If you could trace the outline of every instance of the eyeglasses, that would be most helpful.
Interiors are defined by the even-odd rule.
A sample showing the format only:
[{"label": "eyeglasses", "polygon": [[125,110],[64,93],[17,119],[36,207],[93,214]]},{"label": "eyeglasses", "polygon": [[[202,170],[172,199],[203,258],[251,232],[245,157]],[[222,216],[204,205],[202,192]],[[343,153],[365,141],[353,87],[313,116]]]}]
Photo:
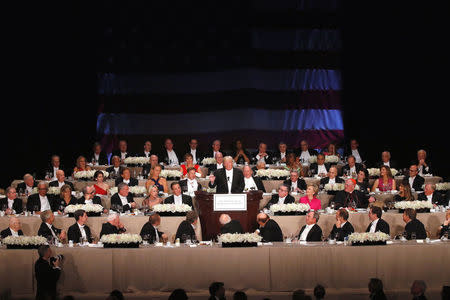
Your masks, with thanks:
[{"label": "eyeglasses", "polygon": [[47,188],[38,188],[38,190],[47,190]]}]

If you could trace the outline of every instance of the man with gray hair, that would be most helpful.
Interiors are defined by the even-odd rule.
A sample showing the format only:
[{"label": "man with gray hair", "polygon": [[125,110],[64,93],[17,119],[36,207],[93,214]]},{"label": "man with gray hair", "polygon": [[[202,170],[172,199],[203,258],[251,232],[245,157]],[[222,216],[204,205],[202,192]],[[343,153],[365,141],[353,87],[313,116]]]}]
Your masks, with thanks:
[{"label": "man with gray hair", "polygon": [[118,186],[118,192],[111,197],[111,210],[122,211],[124,212],[136,208],[136,204],[133,199],[133,197],[131,193],[129,193],[129,188],[127,184],[125,183],[120,183]]},{"label": "man with gray hair", "polygon": [[320,215],[318,211],[309,211],[306,216],[306,223],[307,224],[302,227],[298,236],[298,240],[301,241],[314,242],[323,240],[322,239],[322,230],[319,225],[316,224],[319,220]]},{"label": "man with gray hair", "polygon": [[383,166],[387,166],[391,168],[397,168],[397,163],[393,160],[391,158],[391,153],[388,151],[383,151],[381,154],[381,161],[375,166],[378,168],[382,167]]},{"label": "man with gray hair", "polygon": [[28,211],[33,211],[37,214],[39,214],[44,211],[49,210],[57,211],[54,201],[55,202],[53,198],[47,195],[48,190],[48,186],[46,182],[44,181],[40,181],[37,187],[38,189],[38,193],[30,195],[27,200],[27,204],[26,206]]},{"label": "man with gray hair", "polygon": [[2,231],[1,231],[0,235],[2,239],[6,238],[8,236],[12,236],[16,237],[24,235],[21,229],[21,225],[20,220],[16,217],[10,217],[9,222],[9,227]]},{"label": "man with gray hair", "polygon": [[68,181],[66,181],[65,174],[63,170],[57,170],[55,174],[56,178],[56,180],[52,181],[49,183],[49,187],[57,187],[61,188],[62,186],[66,184],[70,186],[73,191],[74,189],[74,187],[72,183]]},{"label": "man with gray hair", "polygon": [[242,171],[237,168],[233,168],[233,158],[230,156],[226,156],[224,159],[224,168],[216,171],[210,177],[209,188],[216,188],[216,192],[220,194],[233,193],[242,193],[245,185],[244,181],[244,177]]},{"label": "man with gray hair", "polygon": [[103,235],[112,234],[120,234],[126,232],[126,229],[125,229],[123,224],[120,222],[120,218],[119,214],[114,213],[110,213],[107,218],[107,222],[102,224],[102,228],[100,234],[100,239]]},{"label": "man with gray hair", "polygon": [[289,188],[287,185],[283,184],[279,186],[278,190],[278,194],[273,194],[270,200],[266,205],[265,207],[269,209],[271,205],[276,204],[286,204],[293,203],[295,202],[295,198],[293,196],[289,195]]},{"label": "man with gray hair", "polygon": [[32,175],[27,173],[28,174],[25,174],[23,178],[23,182],[18,184],[16,188],[19,193],[24,193],[27,195],[31,195],[33,190],[33,188],[37,187],[37,184]]},{"label": "man with gray hair", "polygon": [[42,236],[48,239],[51,238],[63,240],[66,238],[66,232],[63,230],[59,229],[52,225],[55,219],[55,218],[51,210],[46,210],[41,213],[40,217],[42,221],[42,222],[38,231],[37,235]]},{"label": "man with gray hair", "polygon": [[241,225],[239,221],[237,220],[232,220],[230,216],[227,214],[221,214],[219,218],[219,222],[221,225],[221,232],[222,234],[229,233],[243,233],[243,230]]},{"label": "man with gray hair", "polygon": [[109,173],[109,177],[113,179],[115,179],[119,177],[122,172],[122,170],[120,166],[121,165],[121,161],[119,156],[115,155],[114,154],[111,158],[111,162],[112,166],[107,168],[106,171],[107,172]]},{"label": "man with gray hair", "polygon": [[426,285],[424,281],[422,280],[415,280],[412,285],[410,290],[412,295],[413,295],[413,300],[425,300],[427,299],[424,294],[426,290]]},{"label": "man with gray hair", "polygon": [[289,187],[289,191],[294,192],[300,192],[300,193],[306,190],[307,187],[306,184],[305,180],[298,175],[300,175],[298,171],[296,170],[291,170],[290,173],[290,179],[284,181],[283,184]]},{"label": "man with gray hair", "polygon": [[224,158],[222,153],[221,152],[217,152],[214,157],[216,161],[216,163],[214,164],[208,165],[208,171],[211,173],[223,168],[223,164]]},{"label": "man with gray hair", "polygon": [[437,185],[428,183],[429,184],[425,184],[424,192],[418,194],[418,200],[424,201],[428,201],[430,203],[435,207],[438,205],[446,206],[447,202],[440,192],[436,191],[436,186]]},{"label": "man with gray hair", "polygon": [[186,216],[186,220],[182,221],[179,225],[175,236],[175,239],[179,238],[181,243],[185,243],[186,240],[188,236],[191,237],[191,240],[196,240],[196,234],[195,232],[196,226],[198,222],[198,215],[194,210],[187,212]]},{"label": "man with gray hair", "polygon": [[206,157],[215,157],[218,152],[221,152],[221,141],[217,139],[212,142],[212,147],[211,151],[206,153],[205,156]]},{"label": "man with gray hair", "polygon": [[425,174],[432,174],[431,165],[429,161],[427,159],[427,154],[425,150],[421,149],[417,151],[417,162],[414,162],[417,166],[418,167],[419,175],[422,176]]},{"label": "man with gray hair", "polygon": [[253,176],[253,171],[251,167],[247,165],[246,164],[243,168],[244,181],[245,187],[244,186],[244,191],[256,190],[260,190],[264,192],[265,193],[266,191],[261,179],[258,177]]},{"label": "man with gray hair", "polygon": [[17,197],[16,189],[12,187],[8,187],[5,192],[6,192],[6,197],[0,199],[0,209],[5,209],[5,212],[7,215],[15,213],[18,214],[22,213],[23,208],[22,207],[22,201],[21,199]]},{"label": "man with gray hair", "polygon": [[96,191],[94,187],[94,186],[85,185],[82,189],[83,196],[78,199],[78,204],[95,204],[102,205],[100,197],[95,195]]}]

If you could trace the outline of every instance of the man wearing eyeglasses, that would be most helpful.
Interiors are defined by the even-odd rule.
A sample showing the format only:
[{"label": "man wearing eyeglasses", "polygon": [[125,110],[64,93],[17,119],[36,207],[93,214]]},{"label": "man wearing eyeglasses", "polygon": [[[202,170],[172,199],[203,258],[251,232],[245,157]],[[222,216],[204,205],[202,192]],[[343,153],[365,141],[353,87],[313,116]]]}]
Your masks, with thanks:
[{"label": "man wearing eyeglasses", "polygon": [[38,194],[33,194],[28,197],[26,206],[28,211],[33,211],[37,214],[39,214],[44,211],[49,210],[55,211],[57,210],[54,199],[50,197],[47,196],[48,186],[46,182],[42,181],[41,183],[40,181],[37,187],[38,189]]},{"label": "man wearing eyeglasses", "polygon": [[418,174],[418,166],[413,164],[413,165],[410,166],[409,171],[409,176],[407,176],[403,179],[409,183],[410,187],[416,191],[423,191],[422,185],[423,186],[425,182],[425,179],[419,175]]},{"label": "man wearing eyeglasses", "polygon": [[84,186],[82,190],[83,196],[78,199],[78,204],[95,204],[102,205],[100,197],[95,195],[96,191],[94,187],[92,186]]}]

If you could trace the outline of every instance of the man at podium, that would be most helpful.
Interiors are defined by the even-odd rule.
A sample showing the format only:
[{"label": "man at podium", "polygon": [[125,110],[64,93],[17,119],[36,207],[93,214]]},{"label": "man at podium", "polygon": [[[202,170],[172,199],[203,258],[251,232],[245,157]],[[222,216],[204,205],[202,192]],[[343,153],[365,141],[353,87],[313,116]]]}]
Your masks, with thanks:
[{"label": "man at podium", "polygon": [[242,193],[245,186],[243,174],[241,170],[237,168],[233,168],[233,158],[230,156],[226,156],[224,159],[224,168],[216,170],[210,177],[209,188],[216,188],[216,193],[220,194],[235,193]]}]

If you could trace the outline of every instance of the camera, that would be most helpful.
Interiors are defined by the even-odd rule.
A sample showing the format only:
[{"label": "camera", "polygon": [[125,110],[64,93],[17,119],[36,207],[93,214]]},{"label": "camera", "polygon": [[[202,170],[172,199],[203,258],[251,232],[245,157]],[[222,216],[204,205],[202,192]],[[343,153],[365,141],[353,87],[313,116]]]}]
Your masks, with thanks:
[{"label": "camera", "polygon": [[61,263],[64,259],[64,256],[61,254],[59,254],[53,257],[50,257],[50,263],[53,265],[56,260],[59,260]]}]

